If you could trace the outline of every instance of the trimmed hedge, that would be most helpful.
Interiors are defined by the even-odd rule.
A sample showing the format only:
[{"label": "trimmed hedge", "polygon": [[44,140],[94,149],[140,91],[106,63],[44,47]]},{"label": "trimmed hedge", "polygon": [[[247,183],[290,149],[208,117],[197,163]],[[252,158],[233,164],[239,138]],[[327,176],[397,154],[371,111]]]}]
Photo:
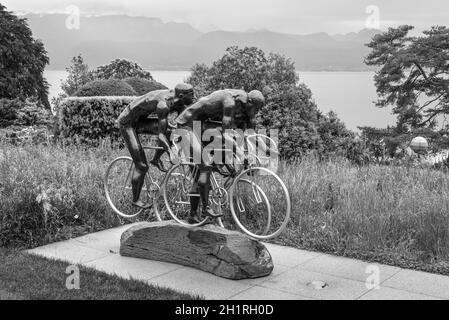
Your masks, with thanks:
[{"label": "trimmed hedge", "polygon": [[132,77],[124,80],[126,82],[130,85],[139,96],[144,95],[152,91],[161,90],[167,90],[168,88],[164,85],[158,82],[136,77]]},{"label": "trimmed hedge", "polygon": [[62,103],[58,115],[58,132],[60,137],[67,139],[73,139],[81,143],[96,144],[99,140],[106,139],[111,139],[112,142],[121,141],[120,133],[116,124],[116,120],[121,113],[136,97],[89,97],[81,98],[66,98]]},{"label": "trimmed hedge", "polygon": [[122,80],[114,79],[107,80],[95,80],[88,83],[79,89],[74,95],[76,97],[85,97],[108,96],[136,96],[137,94],[131,85],[126,82]]}]

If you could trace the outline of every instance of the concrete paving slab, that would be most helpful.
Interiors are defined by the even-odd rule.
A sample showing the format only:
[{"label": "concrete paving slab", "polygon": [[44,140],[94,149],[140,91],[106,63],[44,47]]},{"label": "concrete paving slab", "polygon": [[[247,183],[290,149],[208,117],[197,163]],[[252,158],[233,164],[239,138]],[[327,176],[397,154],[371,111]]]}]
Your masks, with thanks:
[{"label": "concrete paving slab", "polygon": [[155,285],[204,296],[208,299],[258,300],[263,299],[361,299],[365,300],[392,299],[407,299],[416,300],[438,298],[449,299],[449,277],[376,264],[379,268],[381,285],[379,290],[369,290],[366,286],[365,281],[369,275],[366,268],[369,264],[365,262],[269,244],[266,245],[274,260],[275,268],[271,276],[264,278],[236,281],[219,278],[211,274],[194,269],[168,263],[123,257],[118,254],[121,234],[133,225],[121,227],[34,249],[26,252],[50,258],[88,266],[110,274],[115,274],[121,277],[139,279]]},{"label": "concrete paving slab", "polygon": [[294,267],[300,265],[317,257],[324,254],[319,253],[306,251],[288,247],[283,247],[283,246],[266,243],[264,243],[271,255],[275,265],[280,265],[290,267]]},{"label": "concrete paving slab", "polygon": [[398,289],[415,293],[422,294],[444,299],[449,299],[449,277],[445,276],[428,273],[409,270],[401,270],[401,271],[383,283],[382,286]]},{"label": "concrete paving slab", "polygon": [[161,262],[126,257],[122,257],[118,254],[112,254],[104,258],[92,261],[83,265],[93,268],[106,273],[119,276],[126,279],[130,279],[131,278],[144,281],[167,274],[169,272],[182,268],[182,266]]},{"label": "concrete paving slab", "polygon": [[[288,293],[295,294],[315,299],[344,300],[352,300],[356,299],[369,291],[364,282],[356,281],[314,272],[303,269],[299,266],[261,284],[262,287],[283,291]],[[321,285],[325,285],[325,287],[321,289]]]},{"label": "concrete paving slab", "polygon": [[272,274],[266,277],[259,278],[255,279],[249,279],[239,280],[239,282],[254,286],[255,285],[261,284],[282,274],[291,269],[292,268],[280,265],[275,265]]},{"label": "concrete paving slab", "polygon": [[109,255],[109,254],[102,251],[91,248],[87,248],[79,245],[76,240],[63,241],[65,242],[56,243],[30,250],[26,251],[29,253],[41,256],[46,258],[60,260],[75,264],[81,264],[89,262],[95,260],[103,258]]},{"label": "concrete paving slab", "polygon": [[438,300],[438,298],[433,297],[425,295],[414,293],[402,290],[385,287],[380,286],[379,289],[374,289],[369,292],[361,297],[360,300]]},{"label": "concrete paving slab", "polygon": [[249,300],[311,300],[308,298],[293,294],[284,292],[277,290],[266,288],[259,286],[254,286],[249,289],[242,292],[230,298],[229,300],[238,300],[242,301]]},{"label": "concrete paving slab", "polygon": [[400,268],[377,264],[375,263],[369,263],[358,260],[327,255],[322,255],[301,265],[301,268],[306,270],[341,277],[347,279],[365,282],[374,270],[378,268],[380,280],[380,284],[388,279],[400,271]]},{"label": "concrete paving slab", "polygon": [[79,245],[94,249],[103,251],[109,253],[111,251],[118,254],[120,247],[120,242],[121,236],[124,232],[136,224],[131,224],[112,229],[107,230],[96,233],[90,234],[78,238],[72,239],[80,244]]},{"label": "concrete paving slab", "polygon": [[224,279],[202,271],[186,267],[168,273],[162,276],[154,278],[148,281],[151,284],[156,285],[194,294],[203,295],[208,299],[217,300],[225,300],[252,287],[252,285],[238,281]]}]

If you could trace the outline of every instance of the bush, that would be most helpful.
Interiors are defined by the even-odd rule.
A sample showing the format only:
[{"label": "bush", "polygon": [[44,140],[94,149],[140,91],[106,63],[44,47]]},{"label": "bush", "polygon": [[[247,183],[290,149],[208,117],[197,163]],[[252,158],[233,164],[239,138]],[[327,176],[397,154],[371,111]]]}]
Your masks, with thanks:
[{"label": "bush", "polygon": [[63,101],[59,110],[58,119],[58,130],[60,137],[67,139],[75,139],[82,143],[96,144],[100,139],[109,138],[113,141],[120,141],[120,134],[116,124],[116,120],[123,110],[133,101],[133,97],[88,97],[84,98],[69,98]]},{"label": "bush", "polygon": [[129,84],[124,81],[115,79],[111,79],[107,80],[95,80],[86,84],[79,89],[74,95],[76,97],[84,97],[107,96],[135,96],[138,94],[134,90]]},{"label": "bush", "polygon": [[132,77],[136,77],[145,79],[150,80],[154,80],[150,72],[146,71],[138,64],[134,62],[124,59],[117,59],[112,61],[107,65],[99,67],[92,72],[92,76],[96,79],[103,80],[113,79],[117,79],[121,80]]},{"label": "bush", "polygon": [[19,99],[10,100],[8,99],[0,99],[0,128],[3,128],[11,126],[45,126],[50,125],[52,121],[52,117],[49,111],[41,107],[35,102],[27,101],[23,101]]},{"label": "bush", "polygon": [[155,81],[153,81],[141,78],[135,77],[131,77],[133,78],[128,78],[124,80],[124,81],[130,85],[139,96],[144,95],[152,91],[161,90],[167,90],[168,88],[162,84]]}]

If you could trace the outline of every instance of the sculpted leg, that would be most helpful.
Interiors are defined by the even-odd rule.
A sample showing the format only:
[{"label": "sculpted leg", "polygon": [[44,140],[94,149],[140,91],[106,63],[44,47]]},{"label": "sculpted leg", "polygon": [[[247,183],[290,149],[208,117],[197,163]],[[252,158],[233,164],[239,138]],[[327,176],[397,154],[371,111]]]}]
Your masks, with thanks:
[{"label": "sculpted leg", "polygon": [[159,147],[164,148],[160,150],[156,150],[156,151],[153,158],[150,163],[155,166],[162,172],[167,172],[166,168],[164,168],[163,164],[160,158],[166,152],[168,152],[170,156],[172,162],[176,161],[172,159],[173,157],[171,154],[171,150],[167,139],[165,135],[163,134],[159,134],[158,139],[159,137]]},{"label": "sculpted leg", "polygon": [[168,142],[164,143],[161,142],[161,134],[159,134],[159,128],[157,119],[150,119],[142,119],[138,122],[136,130],[137,134],[159,135],[159,147],[165,148],[162,150],[156,150],[154,154],[153,159],[149,162],[156,167],[162,172],[167,172],[162,163],[160,159],[163,154],[167,148]]},{"label": "sculpted leg", "polygon": [[132,179],[133,205],[142,208],[146,209],[151,207],[151,205],[144,203],[140,200],[140,196],[143,185],[145,181],[145,176],[149,169],[146,158],[144,150],[134,128],[121,128],[121,132],[125,141],[127,147],[135,164],[135,168]]},{"label": "sculpted leg", "polygon": [[196,224],[201,222],[202,220],[200,216],[198,214],[198,210],[200,199],[200,197],[195,196],[199,194],[199,186],[198,182],[199,182],[200,173],[198,171],[196,175],[194,178],[193,184],[191,189],[190,192],[191,195],[196,195],[190,197],[190,204],[191,208],[190,215],[188,221],[191,224]]}]

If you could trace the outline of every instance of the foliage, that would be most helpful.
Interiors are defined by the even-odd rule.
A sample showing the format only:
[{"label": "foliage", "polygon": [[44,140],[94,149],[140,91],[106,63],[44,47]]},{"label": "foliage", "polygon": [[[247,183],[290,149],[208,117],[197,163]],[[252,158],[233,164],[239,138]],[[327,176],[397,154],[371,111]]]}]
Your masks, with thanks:
[{"label": "foliage", "polygon": [[23,100],[31,97],[44,106],[49,108],[48,95],[48,84],[43,75],[45,67],[49,62],[45,48],[41,41],[34,39],[31,31],[25,19],[19,18],[7,11],[1,3],[0,5],[0,98],[13,99],[19,98]]},{"label": "foliage", "polygon": [[344,157],[358,164],[363,164],[369,162],[368,157],[367,150],[364,150],[363,146],[356,136],[355,133],[347,129],[344,123],[340,120],[335,112],[332,111],[327,114],[320,114],[317,127],[318,127],[318,133],[320,138],[318,150],[322,159],[331,156],[339,156]]},{"label": "foliage", "polygon": [[68,75],[66,80],[62,83],[61,88],[64,92],[66,96],[72,96],[82,87],[88,83],[94,80],[92,73],[89,71],[89,67],[84,61],[83,55],[79,55],[72,58],[70,67],[66,68]]},{"label": "foliage", "polygon": [[58,117],[58,130],[61,138],[75,140],[82,143],[95,144],[101,139],[105,138],[109,138],[113,141],[121,141],[120,134],[116,125],[116,120],[123,110],[131,103],[133,98],[129,97],[93,97],[91,98],[70,98],[63,101]]},{"label": "foliage", "polygon": [[135,96],[138,94],[134,90],[129,84],[124,81],[115,79],[111,79],[107,80],[95,80],[90,82],[83,86],[72,95],[78,97],[85,97],[108,96]]},{"label": "foliage", "polygon": [[426,138],[429,143],[428,154],[436,154],[442,151],[449,149],[449,137],[446,129],[437,130],[433,130],[429,128],[419,128],[413,129],[409,132],[402,132],[397,128],[390,127],[382,129],[367,127],[358,127],[361,131],[361,136],[366,148],[372,157],[372,161],[385,163],[389,161],[388,159],[401,159],[408,160],[405,158],[417,156],[410,148],[410,142],[416,137],[421,136]]},{"label": "foliage", "polygon": [[107,65],[96,68],[92,73],[94,79],[101,80],[116,79],[123,80],[127,78],[134,77],[150,80],[154,80],[150,72],[146,71],[138,64],[134,62],[124,59],[117,59],[112,61]]},{"label": "foliage", "polygon": [[311,98],[311,91],[303,84],[296,86],[276,87],[267,98],[267,103],[260,112],[258,116],[258,125],[259,129],[278,130],[279,138],[279,147],[282,157],[286,159],[292,159],[303,156],[311,150],[316,150],[320,142],[320,138],[317,126],[319,112]]},{"label": "foliage", "polygon": [[141,78],[134,77],[132,78],[126,78],[124,81],[130,85],[139,96],[146,94],[152,91],[160,90],[164,90],[168,89],[167,87],[162,84],[155,81],[145,79]]},{"label": "foliage", "polygon": [[[196,64],[192,69],[192,73],[187,81],[194,86],[197,94],[201,96],[209,94],[216,90],[228,88],[242,89],[248,92],[252,90],[258,90],[263,92],[267,99],[267,103],[258,114],[258,123],[259,129],[274,129],[279,130],[280,150],[283,157],[289,159],[302,156],[312,150],[317,150],[321,152],[327,152],[326,148],[330,147],[329,141],[333,139],[333,135],[342,133],[342,130],[327,130],[326,116],[321,114],[312,98],[312,94],[305,84],[298,84],[299,79],[292,60],[278,54],[271,53],[267,55],[261,50],[254,47],[247,48],[229,47],[222,58],[216,61],[209,67],[203,64]],[[350,135],[345,128],[344,135]],[[332,115],[333,122],[336,116]],[[345,127],[342,123],[338,125]],[[324,133],[325,137],[319,135]]]},{"label": "foliage", "polygon": [[403,132],[408,132],[411,128],[430,127],[435,127],[438,116],[447,114],[449,110],[449,80],[447,76],[449,72],[449,29],[445,27],[433,27],[429,30],[423,32],[423,36],[410,36],[409,33],[414,27],[405,25],[395,28],[390,28],[387,32],[375,36],[369,46],[372,50],[365,60],[367,65],[380,67],[375,76],[375,82],[380,98],[376,105],[380,107],[393,106],[393,113],[397,115],[397,126]]},{"label": "foliage", "polygon": [[26,101],[22,101],[19,99],[10,100],[6,99],[0,99],[0,128],[4,128],[10,126],[45,126],[51,124],[51,116],[48,110],[42,109],[36,102]]},{"label": "foliage", "polygon": [[38,144],[47,145],[53,142],[53,136],[50,131],[48,127],[40,126],[34,126],[26,127],[20,126],[21,127],[11,126],[5,129],[0,129],[0,141],[10,143],[11,145],[18,146],[30,144]]}]

